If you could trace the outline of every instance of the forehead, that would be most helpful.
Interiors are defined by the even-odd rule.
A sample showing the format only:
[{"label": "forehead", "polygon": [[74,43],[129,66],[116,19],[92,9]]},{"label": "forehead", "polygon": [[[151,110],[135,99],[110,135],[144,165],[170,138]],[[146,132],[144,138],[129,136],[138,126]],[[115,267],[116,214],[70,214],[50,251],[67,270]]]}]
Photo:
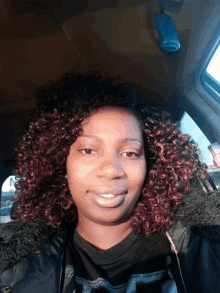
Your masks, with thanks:
[{"label": "forehead", "polygon": [[125,122],[126,121],[138,124],[138,122],[136,118],[133,114],[128,111],[121,108],[110,106],[106,106],[99,109],[87,119],[85,120],[86,124],[88,124],[90,122],[95,123],[93,122],[98,122],[98,120],[105,120],[105,124],[107,121],[108,123],[117,120]]},{"label": "forehead", "polygon": [[110,132],[115,135],[127,135],[131,134],[133,136],[140,139],[142,135],[141,126],[136,118],[133,114],[128,111],[121,108],[110,106],[105,106],[93,112],[90,117],[87,118],[82,124],[83,129],[83,133],[86,134],[101,133],[110,134]]},{"label": "forehead", "polygon": [[92,137],[98,140],[108,140],[108,144],[111,140],[113,141],[118,140],[124,143],[126,141],[137,141],[139,140],[142,144],[144,139],[144,135],[141,123],[138,120],[133,113],[128,111],[121,108],[109,106],[105,106],[96,110],[87,118],[82,122],[82,127],[83,133],[77,138],[79,139],[82,137]]}]

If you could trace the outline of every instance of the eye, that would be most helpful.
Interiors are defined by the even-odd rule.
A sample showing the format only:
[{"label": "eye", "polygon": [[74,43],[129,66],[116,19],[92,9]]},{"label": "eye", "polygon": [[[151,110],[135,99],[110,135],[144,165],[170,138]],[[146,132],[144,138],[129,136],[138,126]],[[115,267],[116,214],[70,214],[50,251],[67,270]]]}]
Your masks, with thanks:
[{"label": "eye", "polygon": [[[132,154],[136,156],[134,157],[139,157],[141,156],[137,153],[131,152],[125,152],[125,154]],[[85,149],[79,150],[79,152],[86,151],[90,150],[88,151],[94,151],[94,150],[87,148]],[[87,156],[91,155],[91,153],[89,154],[84,153],[86,154],[84,155],[89,155]],[[132,157],[133,159],[133,156]]]},{"label": "eye", "polygon": [[[81,152],[85,150],[87,150],[94,151],[91,149],[88,148],[84,149],[78,151]],[[85,155],[89,155],[91,154],[87,154]]]},{"label": "eye", "polygon": [[136,156],[134,157],[139,157],[140,155],[136,153],[132,152],[124,152],[127,154],[132,154]]}]

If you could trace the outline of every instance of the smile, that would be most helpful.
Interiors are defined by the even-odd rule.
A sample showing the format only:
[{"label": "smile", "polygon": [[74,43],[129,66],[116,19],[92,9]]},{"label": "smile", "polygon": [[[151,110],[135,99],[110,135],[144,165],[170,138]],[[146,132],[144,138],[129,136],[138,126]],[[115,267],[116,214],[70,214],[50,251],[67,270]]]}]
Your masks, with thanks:
[{"label": "smile", "polygon": [[113,208],[118,206],[122,204],[125,200],[127,193],[127,192],[123,194],[119,195],[105,194],[98,194],[100,195],[90,192],[88,192],[89,195],[92,201],[97,205],[103,207]]}]

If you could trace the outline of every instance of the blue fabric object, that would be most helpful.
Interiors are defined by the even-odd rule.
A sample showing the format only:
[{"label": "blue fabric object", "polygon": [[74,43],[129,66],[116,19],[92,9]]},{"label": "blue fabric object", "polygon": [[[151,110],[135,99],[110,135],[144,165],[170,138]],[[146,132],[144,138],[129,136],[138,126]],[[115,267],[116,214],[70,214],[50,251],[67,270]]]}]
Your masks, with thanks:
[{"label": "blue fabric object", "polygon": [[161,48],[166,51],[169,52],[173,52],[178,51],[181,45],[180,44],[172,18],[167,14],[161,13],[163,14],[156,15],[154,19],[155,24],[158,34],[160,42]]}]

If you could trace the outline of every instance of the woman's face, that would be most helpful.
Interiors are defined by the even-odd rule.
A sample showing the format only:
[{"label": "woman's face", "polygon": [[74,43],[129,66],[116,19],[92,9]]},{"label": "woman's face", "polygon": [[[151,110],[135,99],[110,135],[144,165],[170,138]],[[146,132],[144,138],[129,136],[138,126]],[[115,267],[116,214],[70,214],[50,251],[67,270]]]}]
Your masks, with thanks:
[{"label": "woman's face", "polygon": [[[67,171],[69,188],[73,199],[77,207],[78,215],[78,221],[91,221],[94,223],[102,225],[114,225],[128,221],[137,203],[142,190],[146,175],[146,165],[143,140],[141,131],[137,120],[129,113],[119,108],[111,107],[102,107],[99,111],[82,123],[83,131],[83,135],[77,138],[76,142],[72,144],[67,160]],[[117,196],[110,198],[105,198],[99,195],[111,193]],[[123,195],[116,195],[119,193]]]}]

